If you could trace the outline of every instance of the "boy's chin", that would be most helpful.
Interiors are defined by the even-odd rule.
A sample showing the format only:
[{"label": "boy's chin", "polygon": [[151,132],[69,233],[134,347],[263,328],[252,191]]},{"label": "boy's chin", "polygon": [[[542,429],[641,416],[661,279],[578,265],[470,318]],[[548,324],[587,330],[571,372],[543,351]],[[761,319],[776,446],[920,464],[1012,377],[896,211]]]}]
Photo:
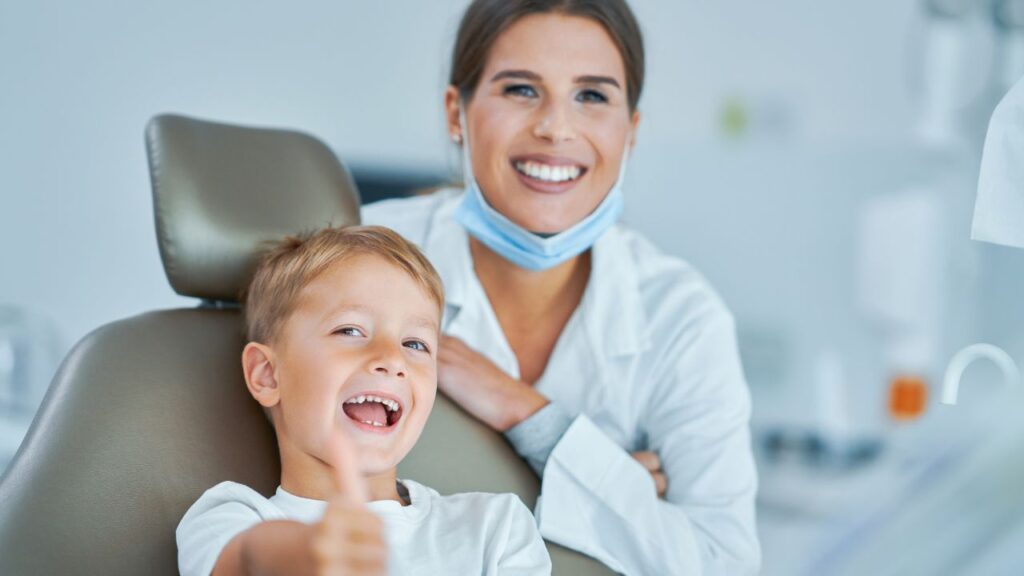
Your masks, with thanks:
[{"label": "boy's chin", "polygon": [[368,477],[375,477],[387,475],[395,475],[398,467],[394,464],[389,465],[389,462],[367,462],[362,467],[363,476]]},{"label": "boy's chin", "polygon": [[368,442],[363,442],[361,438],[356,440],[356,460],[360,463],[363,473],[367,475],[378,475],[393,471],[408,452],[395,446],[382,446],[378,438],[370,438]]},{"label": "boy's chin", "polygon": [[398,465],[402,460],[406,453],[399,455],[397,454],[388,453],[386,454],[362,454],[357,456],[360,466],[361,471],[364,476],[371,477],[389,475],[396,475]]},{"label": "boy's chin", "polygon": [[393,467],[402,460],[415,445],[423,432],[423,424],[413,421],[409,421],[401,424],[393,433],[385,434],[363,430],[355,426],[350,427],[350,437],[359,451],[365,453],[358,456],[361,458],[375,453],[371,458],[375,460],[391,460]]}]

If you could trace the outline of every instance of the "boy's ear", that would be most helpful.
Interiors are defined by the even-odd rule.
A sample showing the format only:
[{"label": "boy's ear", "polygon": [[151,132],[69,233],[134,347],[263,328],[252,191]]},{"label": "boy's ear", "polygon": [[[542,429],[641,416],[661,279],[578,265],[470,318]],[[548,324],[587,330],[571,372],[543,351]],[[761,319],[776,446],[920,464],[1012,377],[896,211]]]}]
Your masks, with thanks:
[{"label": "boy's ear", "polygon": [[278,385],[274,363],[275,357],[272,348],[256,342],[249,342],[245,347],[242,354],[242,366],[248,390],[258,403],[267,409],[277,405],[280,400],[280,391]]}]

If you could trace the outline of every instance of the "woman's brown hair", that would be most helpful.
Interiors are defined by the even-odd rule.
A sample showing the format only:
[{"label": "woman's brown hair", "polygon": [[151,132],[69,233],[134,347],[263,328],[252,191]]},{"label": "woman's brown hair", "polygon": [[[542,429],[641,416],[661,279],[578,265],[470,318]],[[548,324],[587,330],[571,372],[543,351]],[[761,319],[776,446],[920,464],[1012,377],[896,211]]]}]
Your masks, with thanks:
[{"label": "woman's brown hair", "polygon": [[625,0],[474,0],[462,18],[452,56],[450,84],[456,87],[465,102],[471,99],[478,84],[491,48],[500,34],[520,18],[533,14],[555,13],[591,19],[604,27],[616,45],[624,62],[628,103],[631,112],[635,111],[641,94],[644,78],[644,52],[642,34],[634,15]]}]

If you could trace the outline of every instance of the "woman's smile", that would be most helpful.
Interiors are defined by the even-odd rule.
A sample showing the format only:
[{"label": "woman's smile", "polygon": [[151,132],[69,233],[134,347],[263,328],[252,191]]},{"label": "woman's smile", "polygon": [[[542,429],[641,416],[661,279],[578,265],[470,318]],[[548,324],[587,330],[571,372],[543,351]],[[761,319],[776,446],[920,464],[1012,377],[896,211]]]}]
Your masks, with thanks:
[{"label": "woman's smile", "polygon": [[532,190],[548,194],[557,194],[569,191],[578,184],[588,171],[587,166],[570,158],[553,156],[541,154],[518,155],[510,159],[510,163],[518,178],[524,185]]}]

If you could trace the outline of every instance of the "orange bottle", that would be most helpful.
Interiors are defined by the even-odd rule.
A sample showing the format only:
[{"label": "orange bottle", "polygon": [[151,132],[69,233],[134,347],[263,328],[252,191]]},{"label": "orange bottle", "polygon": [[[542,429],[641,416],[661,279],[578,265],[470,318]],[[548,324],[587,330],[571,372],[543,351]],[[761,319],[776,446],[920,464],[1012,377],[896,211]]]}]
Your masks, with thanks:
[{"label": "orange bottle", "polygon": [[926,380],[920,376],[900,375],[893,378],[890,383],[889,396],[889,413],[892,418],[899,421],[908,421],[920,417],[924,412],[927,404],[928,388]]}]

